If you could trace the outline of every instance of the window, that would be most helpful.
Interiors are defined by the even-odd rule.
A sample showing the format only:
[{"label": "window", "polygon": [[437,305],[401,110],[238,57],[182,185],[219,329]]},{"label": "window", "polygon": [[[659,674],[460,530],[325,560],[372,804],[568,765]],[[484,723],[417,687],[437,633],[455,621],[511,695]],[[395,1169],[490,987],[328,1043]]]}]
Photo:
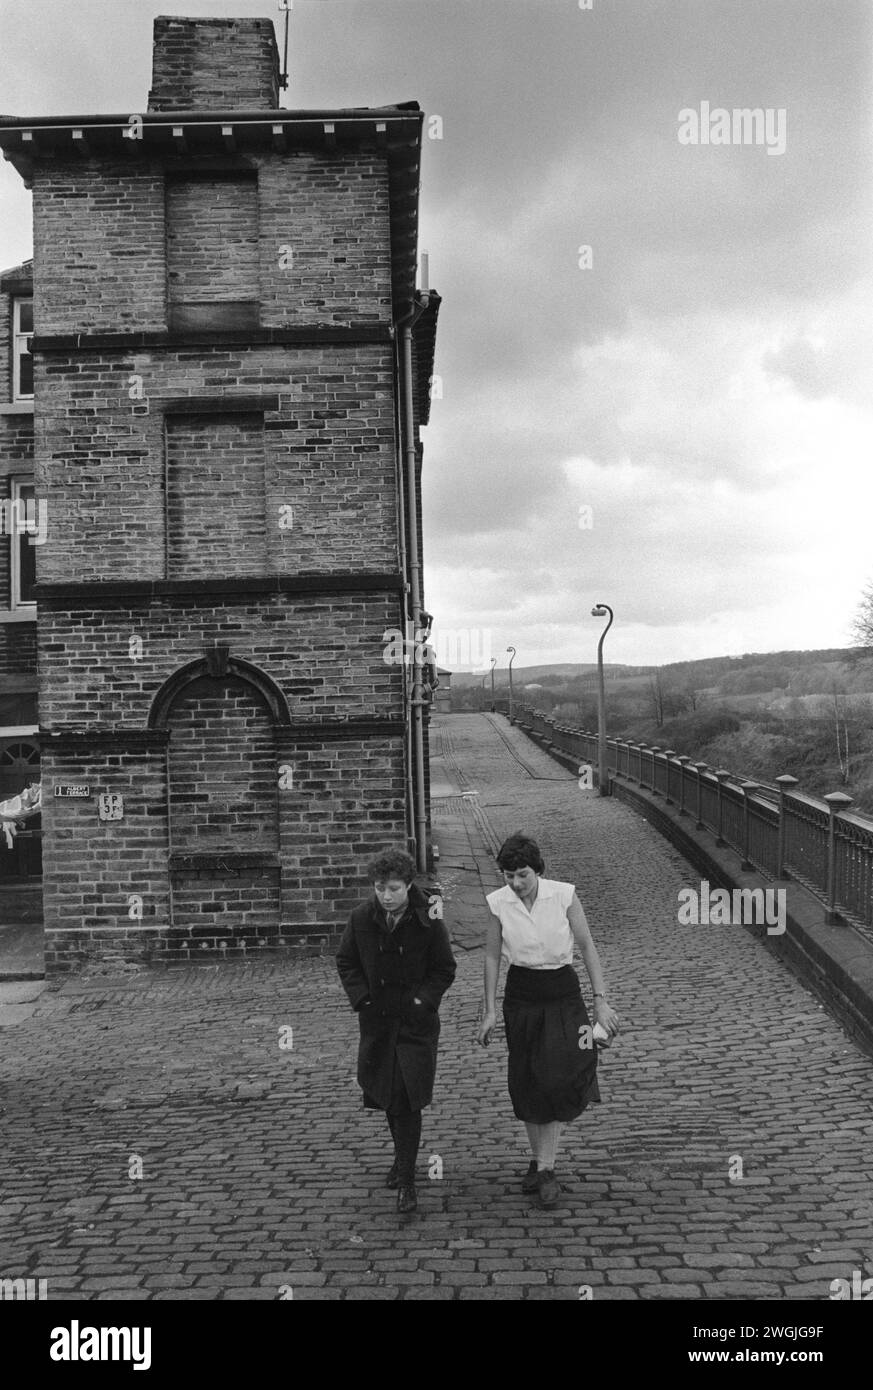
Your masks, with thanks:
[{"label": "window", "polygon": [[33,298],[16,298],[13,303],[13,397],[14,401],[33,399],[34,392],[33,359],[31,353],[31,343],[33,335]]},{"label": "window", "polygon": [[18,479],[12,478],[11,505],[5,508],[8,518],[6,531],[10,538],[11,562],[11,584],[10,609],[36,608],[34,588],[36,580],[35,548],[37,531],[36,522],[37,514],[34,483],[28,479]]}]

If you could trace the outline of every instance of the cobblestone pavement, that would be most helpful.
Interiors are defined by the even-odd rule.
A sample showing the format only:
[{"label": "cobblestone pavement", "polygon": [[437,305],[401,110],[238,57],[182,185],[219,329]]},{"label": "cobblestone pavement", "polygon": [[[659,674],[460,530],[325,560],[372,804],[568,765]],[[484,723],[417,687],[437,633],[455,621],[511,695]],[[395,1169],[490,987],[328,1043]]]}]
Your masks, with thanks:
[{"label": "cobblestone pavement", "polygon": [[[361,1110],[354,1075],[357,1030],[330,959],[82,977],[42,993],[34,1013],[0,1030],[3,1167],[0,1179],[0,1274],[48,1279],[48,1298],[271,1299],[574,1299],[589,1288],[594,1299],[828,1299],[831,1279],[873,1275],[873,1065],[751,932],[738,927],[679,927],[677,890],[695,882],[692,870],[650,825],[622,804],[589,793],[498,715],[439,718],[433,733],[435,779],[442,794],[433,815],[449,922],[456,936],[459,971],[445,1002],[435,1105],[425,1112],[417,1215],[401,1219],[381,1179],[391,1157],[384,1118]],[[528,1155],[506,1093],[503,1033],[487,1051],[475,1046],[482,968],[483,893],[498,882],[485,845],[519,827],[541,840],[548,876],[576,881],[625,1028],[600,1068],[603,1100],[567,1129],[558,1165],[565,1192],[557,1209],[544,1213],[518,1190]]]}]

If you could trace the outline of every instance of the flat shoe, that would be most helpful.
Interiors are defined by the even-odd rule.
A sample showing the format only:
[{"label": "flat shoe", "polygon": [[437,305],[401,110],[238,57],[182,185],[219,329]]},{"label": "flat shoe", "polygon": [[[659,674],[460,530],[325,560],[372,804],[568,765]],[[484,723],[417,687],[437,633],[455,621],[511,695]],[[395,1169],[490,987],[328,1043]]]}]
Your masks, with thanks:
[{"label": "flat shoe", "polygon": [[532,1160],[526,1174],[523,1178],[521,1184],[521,1189],[524,1194],[535,1194],[539,1189],[539,1177],[536,1160]]},{"label": "flat shoe", "polygon": [[417,1210],[417,1196],[415,1187],[412,1185],[400,1185],[398,1188],[397,1208],[399,1213],[408,1213]]},{"label": "flat shoe", "polygon": [[540,1204],[545,1208],[550,1208],[556,1206],[561,1190],[560,1186],[555,1176],[554,1170],[542,1170],[539,1174],[539,1188]]}]

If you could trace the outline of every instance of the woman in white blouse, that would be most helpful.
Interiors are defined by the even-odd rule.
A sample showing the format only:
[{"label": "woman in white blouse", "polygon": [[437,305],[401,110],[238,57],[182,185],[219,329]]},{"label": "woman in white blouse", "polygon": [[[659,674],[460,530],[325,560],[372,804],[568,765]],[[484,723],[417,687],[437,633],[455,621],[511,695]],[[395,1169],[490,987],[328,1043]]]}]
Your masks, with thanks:
[{"label": "woman in white blouse", "polygon": [[484,982],[484,1014],[477,1041],[488,1046],[496,1021],[496,993],[502,953],[509,962],[503,1007],[508,1049],[508,1087],[515,1115],[526,1124],[533,1159],[521,1184],[524,1193],[538,1193],[542,1206],[555,1206],[561,1190],[555,1176],[556,1153],[563,1124],[577,1117],[593,1101],[599,1101],[596,1042],[572,962],[575,941],[580,950],[593,988],[595,1024],[611,1038],[618,1032],[618,1014],[607,1004],[600,960],[573,884],[542,878],[545,865],[537,843],[520,833],[506,839],[497,857],[506,885],[486,896],[491,915],[486,938]]}]

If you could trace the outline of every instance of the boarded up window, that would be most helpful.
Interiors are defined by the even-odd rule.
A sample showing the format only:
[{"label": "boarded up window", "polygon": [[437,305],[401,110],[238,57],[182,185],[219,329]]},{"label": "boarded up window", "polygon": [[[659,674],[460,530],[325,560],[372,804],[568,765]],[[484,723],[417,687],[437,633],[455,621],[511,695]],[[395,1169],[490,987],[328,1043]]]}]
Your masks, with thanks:
[{"label": "boarded up window", "polygon": [[258,232],[257,177],[214,175],[167,179],[167,262],[170,326],[176,328],[245,327],[257,325],[259,318]]},{"label": "boarded up window", "polygon": [[278,848],[276,761],[272,723],[261,695],[246,683],[234,677],[221,680],[204,677],[187,687],[182,697],[174,704],[168,726],[170,731],[170,818],[173,850],[192,853],[266,851]]},{"label": "boarded up window", "polygon": [[167,416],[167,553],[169,578],[207,578],[266,574],[264,422],[261,414],[235,413],[222,416],[176,414]]}]

